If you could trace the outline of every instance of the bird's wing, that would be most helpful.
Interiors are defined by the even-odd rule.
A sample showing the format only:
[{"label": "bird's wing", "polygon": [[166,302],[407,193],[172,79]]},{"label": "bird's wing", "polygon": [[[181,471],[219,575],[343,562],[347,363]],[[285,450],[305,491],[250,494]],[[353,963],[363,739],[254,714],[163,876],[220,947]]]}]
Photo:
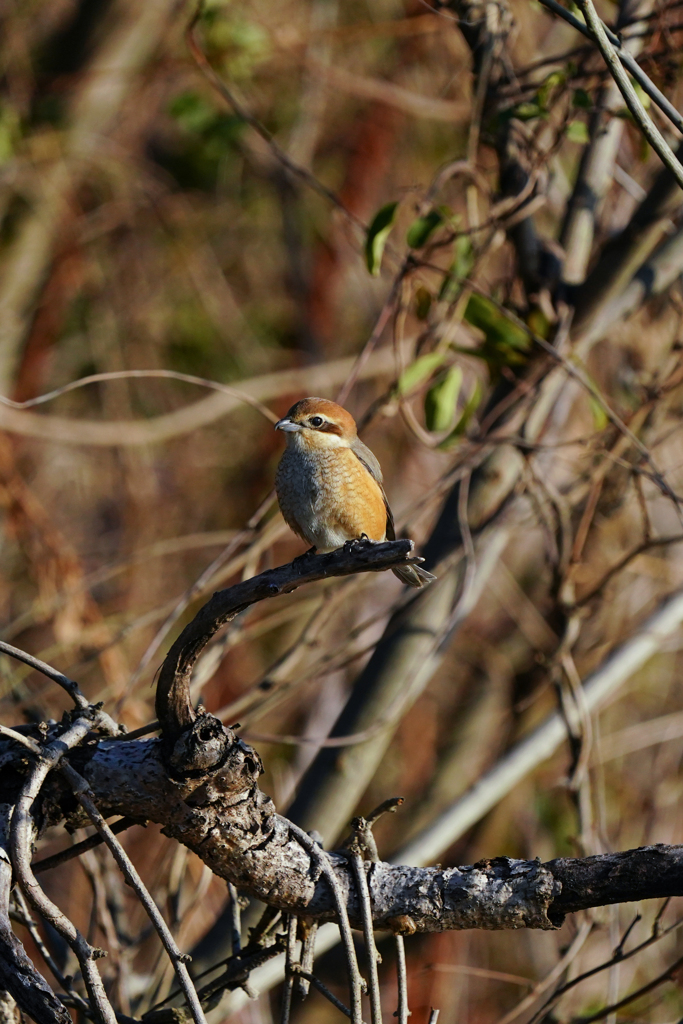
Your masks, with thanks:
[{"label": "bird's wing", "polygon": [[351,449],[359,460],[378,484],[380,488],[384,502],[387,516],[386,529],[386,538],[389,540],[395,540],[395,530],[393,517],[383,486],[383,478],[381,468],[378,460],[374,454],[363,442],[356,438],[351,445]]}]

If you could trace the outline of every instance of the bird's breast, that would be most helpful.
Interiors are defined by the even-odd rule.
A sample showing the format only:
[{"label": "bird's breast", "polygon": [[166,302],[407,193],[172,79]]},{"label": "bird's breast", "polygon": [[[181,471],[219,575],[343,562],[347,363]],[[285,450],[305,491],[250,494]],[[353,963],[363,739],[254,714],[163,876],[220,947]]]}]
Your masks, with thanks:
[{"label": "bird's breast", "polygon": [[347,448],[308,451],[288,446],[283,455],[277,472],[276,487],[281,510],[286,521],[297,533],[322,552],[338,548],[348,540],[357,538],[364,534],[373,540],[383,540],[386,532],[386,510],[381,488],[352,451]]}]

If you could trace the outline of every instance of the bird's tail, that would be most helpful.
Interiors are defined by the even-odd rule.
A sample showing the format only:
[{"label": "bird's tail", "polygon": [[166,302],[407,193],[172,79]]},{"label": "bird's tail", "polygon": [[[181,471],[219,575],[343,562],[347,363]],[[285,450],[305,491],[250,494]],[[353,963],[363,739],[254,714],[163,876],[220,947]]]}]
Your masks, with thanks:
[{"label": "bird's tail", "polygon": [[423,588],[427,584],[435,580],[438,577],[416,565],[407,565],[391,569],[394,575],[407,585],[417,589]]}]

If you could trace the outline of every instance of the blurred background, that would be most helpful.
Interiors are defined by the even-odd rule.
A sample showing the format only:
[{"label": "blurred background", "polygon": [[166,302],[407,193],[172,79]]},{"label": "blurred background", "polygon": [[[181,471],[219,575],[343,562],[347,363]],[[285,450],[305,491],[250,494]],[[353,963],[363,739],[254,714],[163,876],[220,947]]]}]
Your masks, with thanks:
[{"label": "blurred background", "polygon": [[[605,76],[602,60],[578,33],[530,0],[445,5],[403,0],[210,0],[193,30],[199,65],[185,34],[195,6],[173,0],[6,0],[0,7],[0,394],[22,404],[90,375],[156,369],[177,375],[98,379],[33,408],[0,407],[0,610],[2,638],[58,666],[132,730],[154,720],[154,676],[169,645],[212,591],[294,558],[304,550],[276,513],[271,490],[283,440],[271,424],[303,395],[341,396],[382,465],[398,529],[423,546],[440,582],[413,603],[390,573],[318,583],[251,609],[220,635],[198,663],[193,696],[256,746],[265,763],[263,786],[280,810],[338,842],[352,815],[400,794],[406,803],[376,829],[381,856],[394,856],[558,706],[575,705],[573,740],[521,781],[440,856],[445,865],[501,855],[546,859],[683,841],[681,631],[674,629],[654,657],[628,675],[597,714],[584,714],[577,687],[683,583],[683,434],[681,198]],[[637,914],[626,948],[645,941],[662,906],[647,902],[577,914],[557,932],[450,933],[407,938],[410,1005],[417,1024],[438,1006],[441,1024],[529,1021],[553,986],[608,960]],[[103,973],[118,1009],[138,1017],[171,991],[172,972],[144,916],[101,849],[44,875],[46,889],[94,943],[109,950]],[[199,860],[151,825],[125,833],[126,846],[198,971],[227,956],[226,887]],[[616,5],[598,7],[676,106],[681,101],[680,0]],[[683,952],[675,929],[639,954],[573,988],[552,1013],[562,1022],[594,1013],[656,977]],[[38,675],[2,659],[0,717],[5,725],[61,717],[64,695]],[[363,694],[390,670],[369,658],[383,635],[404,641],[418,615],[434,633],[428,648],[399,649],[379,712],[363,706]],[[618,1013],[619,1019],[667,1024],[683,1017],[683,999],[675,975]],[[236,1009],[224,1001],[210,1019],[265,1024],[280,1018],[276,989]],[[314,992],[293,1014],[301,1024],[337,1020],[338,1012]],[[320,977],[343,998],[342,957],[333,949],[319,963]],[[345,704],[339,736],[370,729],[363,745],[323,747]],[[380,977],[393,1011],[394,950],[386,941]],[[530,337],[529,330],[581,371],[577,383]],[[42,857],[65,847],[65,833],[48,829],[37,853]],[[44,937],[64,971],[74,970],[57,936]],[[177,378],[179,374],[232,386],[235,394]],[[683,908],[674,899],[661,920],[672,925]],[[675,147],[678,133],[647,107]],[[345,766],[348,752],[377,752]]]}]

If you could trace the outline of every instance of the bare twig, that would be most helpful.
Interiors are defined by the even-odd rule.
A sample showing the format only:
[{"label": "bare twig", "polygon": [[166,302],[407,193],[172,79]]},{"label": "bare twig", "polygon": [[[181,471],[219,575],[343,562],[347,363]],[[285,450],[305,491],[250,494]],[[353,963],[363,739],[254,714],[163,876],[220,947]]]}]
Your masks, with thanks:
[{"label": "bare twig", "polygon": [[295,973],[301,978],[311,984],[340,1011],[347,1017],[351,1018],[351,1012],[348,1007],[335,996],[323,982],[310,972],[306,971],[299,967],[295,967]]},{"label": "bare twig", "polygon": [[683,167],[677,157],[645,110],[628,76],[624,70],[618,53],[608,38],[604,25],[599,18],[591,0],[576,0],[582,12],[598,47],[621,93],[628,108],[641,131],[657,154],[674,176],[679,185],[683,188]]},{"label": "bare twig", "polygon": [[352,849],[350,859],[356,883],[361,911],[368,969],[369,985],[369,992],[372,1024],[382,1024],[382,1016],[378,969],[378,963],[380,959],[374,937],[371,902],[364,862],[360,851]]},{"label": "bare twig", "polygon": [[336,208],[356,227],[365,232],[365,224],[351,212],[333,191],[324,186],[311,172],[293,161],[274,139],[272,135],[258,119],[252,115],[212,67],[197,40],[196,29],[203,12],[203,0],[199,1],[185,34],[188,48],[198,68],[206,79],[228,104],[237,116],[252,128],[264,141],[275,158],[289,173],[297,177]]},{"label": "bare twig", "polygon": [[395,941],[397,972],[398,1004],[396,1015],[398,1019],[397,1024],[408,1024],[408,1018],[410,1014],[408,1003],[407,973],[406,964],[404,938],[401,933],[394,936]]},{"label": "bare twig", "polygon": [[496,1023],[498,1024],[511,1024],[516,1018],[530,1009],[541,995],[559,979],[581,950],[592,929],[592,921],[584,921],[576,934],[569,947],[559,961],[545,977],[535,985],[529,993],[515,1006]]},{"label": "bare twig", "polygon": [[92,1005],[101,1024],[116,1024],[116,1017],[107,997],[99,974],[93,961],[105,954],[88,943],[72,923],[46,895],[40,886],[31,868],[31,856],[33,825],[31,810],[47,775],[59,762],[67,751],[81,742],[93,726],[93,715],[89,713],[87,717],[79,717],[71,727],[56,740],[44,748],[34,767],[29,774],[14,808],[11,827],[11,844],[12,862],[19,884],[31,904],[59,933],[70,945],[78,959]]},{"label": "bare twig", "polygon": [[46,676],[65,690],[71,697],[78,709],[86,709],[89,705],[87,700],[76,683],[46,663],[19,649],[3,641],[0,641],[0,652],[8,655],[20,661]]},{"label": "bare twig", "polygon": [[40,755],[41,751],[40,745],[29,736],[25,736],[9,727],[0,724],[0,735],[10,740],[23,746],[34,754]]},{"label": "bare twig", "polygon": [[241,913],[238,893],[236,888],[232,883],[228,883],[228,888],[230,908],[230,919],[232,951],[233,955],[239,954],[241,950]]},{"label": "bare twig", "polygon": [[195,1024],[207,1024],[200,1002],[186,966],[189,956],[181,953],[167,925],[134,866],[97,808],[91,788],[86,781],[66,761],[60,765],[62,772],[68,780],[77,799],[88,815],[115,859],[127,882],[135,892],[159,935],[173,966],[186,999],[187,1004]]},{"label": "bare twig", "polygon": [[675,973],[683,964],[683,955],[674,961],[667,969],[649,982],[620,1000],[592,1014],[573,1018],[574,1024],[590,1024],[609,1016],[655,989],[665,982],[674,980]]},{"label": "bare twig", "polygon": [[287,925],[286,955],[285,966],[285,981],[282,999],[280,1024],[289,1024],[290,1018],[295,979],[294,970],[298,964],[296,958],[296,948],[298,917],[292,913],[289,917]]},{"label": "bare twig", "polygon": [[[612,44],[619,59],[643,90],[679,130],[683,133],[683,118],[680,113],[648,77],[632,55],[622,49],[619,38],[603,24],[603,29],[608,40]],[[541,0],[542,5],[563,19],[588,39],[595,40],[590,30],[584,24],[556,0]]]},{"label": "bare twig", "polygon": [[[469,790],[396,855],[396,862],[414,864],[428,863],[436,858],[489,810],[529,772],[552,754],[566,738],[566,727],[561,713],[555,712],[529,736],[515,746]],[[683,592],[675,595],[651,616],[633,636],[609,655],[603,664],[583,682],[587,709],[592,710],[596,708],[641,666],[660,649],[663,640],[678,629],[683,618]]]},{"label": "bare twig", "polygon": [[313,969],[315,953],[315,944],[319,926],[317,921],[305,923],[305,932],[303,940],[300,961],[300,967],[298,983],[298,991],[302,999],[308,995],[310,983],[303,975],[303,971],[310,975]]},{"label": "bare twig", "polygon": [[350,994],[350,1017],[353,1024],[362,1024],[361,1009],[361,992],[363,985],[356,957],[346,903],[340,886],[327,854],[307,833],[292,823],[288,822],[289,830],[315,861],[319,870],[325,877],[330,887],[337,912],[338,922],[346,957],[346,965]]},{"label": "bare twig", "polygon": [[89,1003],[75,989],[71,980],[62,973],[44,942],[35,921],[31,915],[25,898],[19,887],[15,887],[14,896],[20,913],[19,922],[25,926],[30,934],[46,964],[57,981],[76,1003],[83,1012],[90,1016],[92,1011]]},{"label": "bare twig", "polygon": [[[95,848],[104,842],[102,836],[97,833],[66,849],[32,864],[33,871],[37,874],[54,868]],[[125,816],[108,826],[115,835],[137,824],[144,824],[144,822],[129,818]]]}]

